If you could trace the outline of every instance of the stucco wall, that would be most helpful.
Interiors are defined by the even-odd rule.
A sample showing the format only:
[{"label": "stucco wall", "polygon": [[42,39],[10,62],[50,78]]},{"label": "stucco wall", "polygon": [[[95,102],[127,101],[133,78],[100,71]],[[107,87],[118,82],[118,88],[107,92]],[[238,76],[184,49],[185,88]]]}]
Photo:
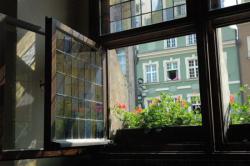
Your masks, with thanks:
[{"label": "stucco wall", "polygon": [[[117,55],[115,50],[111,50],[109,51],[108,52],[108,68],[109,66],[108,72],[109,92],[109,101],[110,107],[111,109],[116,105],[120,103],[122,103],[126,105],[127,107],[129,104],[128,83],[126,78],[123,74],[121,70],[120,65],[118,60]],[[118,129],[122,127],[122,123],[114,116],[113,117],[112,110],[111,113],[110,120],[111,126],[110,130],[111,136],[115,133],[116,129]]]}]

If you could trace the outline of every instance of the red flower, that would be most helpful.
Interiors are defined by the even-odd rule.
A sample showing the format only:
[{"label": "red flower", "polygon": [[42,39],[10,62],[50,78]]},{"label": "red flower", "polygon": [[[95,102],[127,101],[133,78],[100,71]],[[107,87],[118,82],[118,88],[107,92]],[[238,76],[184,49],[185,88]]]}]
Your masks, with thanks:
[{"label": "red flower", "polygon": [[230,104],[233,104],[235,100],[234,96],[232,95],[230,95]]},{"label": "red flower", "polygon": [[140,107],[138,107],[135,112],[138,113],[140,113],[144,110]]},{"label": "red flower", "polygon": [[126,109],[126,105],[122,103],[119,103],[118,106],[120,109]]}]

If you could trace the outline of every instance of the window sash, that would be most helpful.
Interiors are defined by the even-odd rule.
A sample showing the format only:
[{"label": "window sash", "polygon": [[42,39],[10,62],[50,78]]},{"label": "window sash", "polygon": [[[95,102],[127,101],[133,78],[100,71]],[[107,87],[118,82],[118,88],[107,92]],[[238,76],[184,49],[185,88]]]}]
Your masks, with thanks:
[{"label": "window sash", "polygon": [[[46,148],[50,149],[56,146],[61,147],[81,146],[90,145],[95,145],[106,144],[109,142],[107,139],[105,130],[101,131],[102,135],[99,131],[99,129],[104,129],[107,122],[106,113],[107,104],[106,103],[106,85],[104,84],[106,79],[105,60],[105,56],[103,56],[103,52],[95,42],[82,35],[70,28],[54,19],[48,18],[46,20],[46,54],[45,61],[46,65],[45,94],[46,98],[45,103],[45,109],[47,110],[45,116],[45,139],[44,143]],[[86,89],[87,84],[91,85],[85,93],[89,93],[89,90],[93,89],[92,87],[95,87],[95,93],[100,93],[100,95],[104,96],[98,99],[92,95],[84,94],[84,107],[88,108],[87,107],[86,102],[95,103],[97,110],[97,104],[101,103],[102,107],[102,117],[100,120],[101,126],[95,128],[98,129],[93,131],[91,126],[91,131],[91,132],[95,132],[93,136],[91,134],[92,141],[85,138],[89,138],[87,135],[84,136],[84,138],[79,136],[79,130],[73,131],[75,127],[72,123],[72,127],[69,132],[71,132],[71,136],[67,137],[55,137],[55,133],[56,127],[53,127],[61,117],[56,112],[56,101],[54,100],[58,95],[56,87],[57,83],[57,79],[53,79],[58,72],[59,68],[57,69],[55,68],[59,65],[56,63],[59,55],[57,50],[63,47],[63,53],[73,60],[74,60],[74,56],[78,55],[71,52],[71,50],[77,49],[78,44],[73,45],[71,41],[66,38],[62,41],[65,41],[63,45],[60,44],[60,39],[58,44],[61,47],[57,47],[57,38],[51,38],[56,35],[60,30],[63,34],[67,34],[72,40],[76,40],[81,45],[85,44],[91,50],[89,54],[86,54],[85,48],[80,52],[84,55],[80,55],[76,58],[82,58],[79,56],[84,56],[85,60],[91,61],[88,66],[88,68],[85,67],[86,72],[83,74],[90,74],[84,76],[84,85]],[[73,99],[81,101],[83,100],[74,96],[74,91],[71,90],[67,92],[71,96],[67,96],[66,92],[63,95],[67,100],[70,99],[71,106],[70,104],[68,109],[74,112],[73,108],[78,105],[74,105]],[[97,122],[99,116],[98,116],[96,112],[96,116],[93,120],[92,114],[90,118],[84,116],[83,122],[84,122],[86,126],[88,121],[92,127],[92,123],[94,120],[97,126],[99,122]],[[89,73],[90,65],[93,71],[94,67],[97,75],[98,73],[102,78],[102,83],[98,83],[97,80],[92,80],[98,77],[92,77],[93,72]],[[71,63],[69,63],[71,67],[72,73],[66,76],[69,78],[80,81],[80,76],[73,76],[73,67]],[[80,121],[81,117],[79,120],[80,113],[78,116],[69,117],[64,115],[63,116],[69,119],[68,121],[74,121],[72,120]],[[72,83],[74,82],[70,81],[70,88],[74,88]],[[87,134],[87,125],[83,131]],[[80,127],[80,122],[78,122],[76,126]],[[103,57],[103,59],[98,59],[97,56]],[[65,126],[63,132],[67,132],[64,130],[69,126]],[[91,80],[87,81],[87,77],[91,78]],[[64,103],[63,109],[67,108]],[[70,98],[72,96],[72,104]],[[81,62],[79,59],[77,62]],[[91,121],[87,120],[91,118]]]},{"label": "window sash", "polygon": [[191,79],[198,78],[199,77],[198,64],[198,60],[196,59],[190,59],[188,60],[188,64],[189,78]]},{"label": "window sash", "polygon": [[157,68],[156,64],[149,64],[151,65],[146,65],[146,75],[147,81],[148,83],[157,82]]},{"label": "window sash", "polygon": [[176,48],[177,46],[177,38],[172,38],[164,40],[164,47],[167,48]]}]

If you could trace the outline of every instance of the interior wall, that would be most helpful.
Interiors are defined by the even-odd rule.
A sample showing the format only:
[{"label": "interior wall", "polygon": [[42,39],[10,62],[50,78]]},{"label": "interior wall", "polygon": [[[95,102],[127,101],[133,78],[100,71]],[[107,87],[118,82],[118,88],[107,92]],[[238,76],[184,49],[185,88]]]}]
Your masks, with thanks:
[{"label": "interior wall", "polygon": [[88,33],[89,27],[88,29],[89,16],[88,11],[89,13],[89,0],[35,0],[37,1],[31,0],[18,0],[17,9],[17,17],[22,20],[35,24],[40,26],[45,27],[45,16],[51,17],[55,18],[83,34],[88,36],[89,32]]},{"label": "interior wall", "polygon": [[[55,18],[84,35],[88,36],[89,32],[89,0],[20,0],[0,1],[0,12],[27,22],[43,27],[45,27],[45,18],[46,16]],[[14,103],[13,111],[14,113],[10,116],[16,118],[8,123],[13,123],[16,131],[18,126],[22,130],[24,124],[32,126],[31,130],[28,130],[34,138],[36,138],[40,145],[36,148],[42,148],[43,142],[43,136],[44,98],[44,93],[43,88],[38,87],[44,80],[44,72],[45,66],[44,62],[45,52],[45,46],[44,39],[41,40],[36,40],[36,55],[35,59],[36,67],[31,76],[28,76],[29,80],[35,80],[30,84],[22,85],[24,89],[32,89],[30,92],[36,100],[29,109],[29,111],[25,108],[23,108],[17,112],[16,105],[18,103]],[[0,161],[1,166],[31,166],[54,165],[54,166],[61,165],[67,165],[73,161],[77,162],[76,157],[72,158],[57,158],[43,159],[21,160],[4,162]],[[12,53],[14,58],[8,60],[9,66],[16,64],[18,59],[17,52],[17,46],[15,51],[5,51],[5,54]],[[23,141],[17,142],[19,147],[26,146],[27,144],[32,145],[33,142],[27,142]],[[11,75],[16,75],[12,77],[15,78],[22,76],[17,74],[19,72],[11,72]],[[27,66],[24,64],[18,69],[25,71]],[[21,36],[17,36],[16,39],[21,39],[26,35],[26,33]],[[15,135],[19,132],[15,131],[10,134],[11,136]],[[13,97],[15,98],[18,92],[13,92]],[[18,41],[12,41],[12,43],[18,44]],[[14,66],[12,70],[17,70]],[[17,29],[17,34],[20,32]],[[40,38],[45,38],[44,36]],[[17,140],[12,140],[13,142]]]}]

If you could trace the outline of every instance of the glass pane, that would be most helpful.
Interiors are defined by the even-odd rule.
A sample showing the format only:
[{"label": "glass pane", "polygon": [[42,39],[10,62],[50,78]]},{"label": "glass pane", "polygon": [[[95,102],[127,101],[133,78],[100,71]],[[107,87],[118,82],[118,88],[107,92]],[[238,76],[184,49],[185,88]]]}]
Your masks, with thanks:
[{"label": "glass pane", "polygon": [[57,93],[62,94],[64,94],[64,86],[65,84],[64,79],[64,75],[59,73],[57,73],[56,80],[57,78],[56,83],[57,81],[56,89],[57,87]]},{"label": "glass pane", "polygon": [[141,7],[140,3],[141,5],[140,0],[134,0],[132,1],[131,2],[131,8],[132,16],[138,15],[141,14]]},{"label": "glass pane", "polygon": [[150,25],[151,23],[151,13],[147,14],[142,15],[142,26]]},{"label": "glass pane", "polygon": [[123,3],[122,6],[122,16],[123,20],[125,18],[131,17],[131,13],[130,2],[125,2],[127,3]]},{"label": "glass pane", "polygon": [[241,124],[250,123],[250,93],[249,89],[250,81],[249,73],[250,59],[249,61],[250,53],[250,41],[248,40],[250,35],[250,23],[242,23],[244,24],[233,25],[217,29],[218,49],[220,64],[221,87],[223,103],[222,102],[223,109],[223,113],[225,121],[225,125],[232,124]]},{"label": "glass pane", "polygon": [[131,19],[130,18],[128,19],[122,20],[122,30],[126,30],[131,29]]},{"label": "glass pane", "polygon": [[111,11],[109,12],[103,12],[102,19],[102,34],[119,32],[133,28],[159,23],[165,21],[172,21],[170,20],[186,17],[187,13],[186,4],[186,0],[140,0],[122,1],[115,5],[107,5],[104,0],[102,3],[102,9]]},{"label": "glass pane", "polygon": [[111,7],[110,8],[110,21],[116,21],[121,20],[121,12],[122,14],[121,9],[121,5],[116,5]]},{"label": "glass pane", "polygon": [[162,8],[162,0],[152,0],[152,11],[161,10]]},{"label": "glass pane", "polygon": [[162,11],[156,11],[158,12],[153,12],[152,15],[152,22],[153,24],[162,22]]},{"label": "glass pane", "polygon": [[111,33],[118,32],[122,30],[121,21],[116,21],[118,22],[111,22]]},{"label": "glass pane", "polygon": [[164,21],[168,21],[173,20],[174,17],[173,8],[171,8],[163,10],[163,19]]},{"label": "glass pane", "polygon": [[[44,88],[39,85],[44,82],[44,50],[45,36],[37,34],[31,31],[15,27],[11,25],[5,25],[3,18],[1,22],[0,58],[1,88],[0,87],[1,100],[0,105],[1,115],[5,118],[1,118],[2,129],[0,142],[2,150],[37,150],[43,148],[43,120],[44,112],[43,108],[44,104]],[[61,61],[64,57],[60,56],[57,61],[58,65],[58,69],[62,72],[63,68]],[[5,29],[5,31],[1,30]]]},{"label": "glass pane", "polygon": [[173,0],[163,0],[163,8],[172,8],[173,6]]},{"label": "glass pane", "polygon": [[[103,74],[102,56],[101,52],[98,52],[74,38],[70,38],[69,35],[62,35],[62,32],[58,31],[56,33],[59,37],[66,36],[70,39],[72,46],[62,47],[58,47],[56,53],[56,58],[58,61],[55,66],[56,72],[56,93],[55,108],[56,113],[54,114],[52,109],[52,124],[54,125],[52,133],[52,139],[55,141],[65,139],[77,139],[96,138],[100,135],[105,136],[102,132],[97,134],[97,121],[104,123],[104,116],[97,115],[97,108],[96,103],[103,105],[103,84],[102,80]],[[99,112],[103,112],[103,107],[98,107]],[[99,133],[105,130],[98,128]]]},{"label": "glass pane", "polygon": [[141,25],[141,16],[135,16],[137,17],[132,17],[132,28],[140,27]]},{"label": "glass pane", "polygon": [[142,13],[147,13],[151,12],[151,0],[141,0],[141,5]]},{"label": "glass pane", "polygon": [[186,5],[181,5],[174,7],[174,14],[175,20],[177,18],[181,18],[186,16]]},{"label": "glass pane", "polygon": [[[165,40],[142,44],[108,51],[109,93],[109,100],[112,118],[116,119],[112,123],[111,128],[115,130],[115,128],[149,128],[171,126],[197,126],[202,125],[199,80],[198,60],[196,47],[189,49],[180,53],[177,49],[188,47],[185,43],[186,39],[186,35],[168,40],[178,42],[175,47],[170,50],[165,49]],[[189,66],[189,63],[194,64]],[[125,71],[123,68],[125,65]]]}]

